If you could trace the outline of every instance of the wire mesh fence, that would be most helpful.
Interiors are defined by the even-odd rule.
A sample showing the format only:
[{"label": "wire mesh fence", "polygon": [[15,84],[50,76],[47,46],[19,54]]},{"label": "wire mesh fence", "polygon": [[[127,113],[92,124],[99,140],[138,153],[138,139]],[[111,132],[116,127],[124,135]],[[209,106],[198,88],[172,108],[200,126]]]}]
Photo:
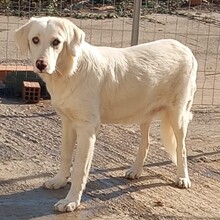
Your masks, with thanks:
[{"label": "wire mesh fence", "polygon": [[[198,87],[194,103],[198,105],[220,105],[220,63],[219,59],[220,35],[220,0],[188,0],[190,1],[182,0],[175,1],[169,0],[142,0],[140,6],[140,21],[138,25],[139,33],[138,43],[142,43],[164,38],[171,38],[176,39],[186,45],[193,51],[199,63],[199,67],[197,85]],[[86,32],[86,41],[94,45],[121,47],[126,47],[131,45],[132,33],[132,25],[134,14],[134,1],[108,0],[91,0],[77,1],[54,0],[42,1],[36,0],[28,1],[24,0],[16,1],[5,0],[0,2],[0,66],[6,69],[12,66],[16,66],[18,70],[22,66],[27,78],[30,62],[28,58],[20,57],[14,43],[14,30],[26,22],[31,16],[55,16],[66,17],[71,20],[82,29]],[[20,73],[16,73],[14,80],[18,79]]]},{"label": "wire mesh fence", "polygon": [[[180,4],[180,1],[176,1],[176,4],[171,5],[172,1],[166,1],[166,7],[160,8],[162,7],[153,8],[149,9],[147,3],[142,6],[153,12],[145,15],[145,19],[142,19],[140,25],[140,32],[139,43],[146,42],[163,38],[174,38],[186,45],[192,50],[198,60],[199,66],[197,84],[197,92],[194,104],[211,105],[220,105],[220,64],[219,60],[220,28],[220,1],[199,1],[194,2],[193,6],[188,3],[186,6]],[[158,11],[161,11],[165,13],[159,13]]]}]

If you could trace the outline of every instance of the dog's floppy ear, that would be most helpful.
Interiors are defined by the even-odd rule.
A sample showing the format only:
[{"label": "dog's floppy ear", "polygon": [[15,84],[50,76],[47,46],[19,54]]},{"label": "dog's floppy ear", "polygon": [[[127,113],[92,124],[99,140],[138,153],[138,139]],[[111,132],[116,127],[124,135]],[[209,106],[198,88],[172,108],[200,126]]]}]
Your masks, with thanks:
[{"label": "dog's floppy ear", "polygon": [[75,57],[77,57],[80,51],[82,43],[84,42],[85,38],[85,33],[79,28],[71,22],[69,21],[70,22],[67,28],[68,36],[68,44],[71,54]]},{"label": "dog's floppy ear", "polygon": [[22,55],[24,55],[27,51],[28,53],[28,47],[29,49],[28,42],[28,34],[30,30],[31,23],[31,19],[29,22],[25,24],[15,31],[15,42],[18,47],[19,48]]}]

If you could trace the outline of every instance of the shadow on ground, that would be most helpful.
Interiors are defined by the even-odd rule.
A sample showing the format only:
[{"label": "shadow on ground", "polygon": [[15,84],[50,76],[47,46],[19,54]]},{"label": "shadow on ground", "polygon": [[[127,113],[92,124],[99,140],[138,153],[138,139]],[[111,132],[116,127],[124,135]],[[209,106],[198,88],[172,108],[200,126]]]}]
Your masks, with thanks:
[{"label": "shadow on ground", "polygon": [[[103,176],[88,182],[87,186],[82,199],[82,203],[86,203],[86,208],[80,208],[76,211],[72,213],[58,213],[53,210],[53,205],[59,200],[65,197],[70,187],[69,182],[66,187],[58,190],[49,190],[41,188],[37,188],[25,191],[22,191],[11,194],[0,196],[0,214],[1,212],[0,220],[6,220],[21,219],[25,220],[38,218],[41,219],[69,219],[73,220],[84,219],[93,219],[88,216],[92,216],[95,210],[99,209],[106,201],[118,198],[127,194],[145,189],[148,189],[168,186],[175,187],[174,183],[165,181],[161,175],[151,175],[143,176],[137,180],[128,180],[121,176],[119,177],[113,177],[108,175],[108,172],[127,169],[129,167],[123,166],[111,169],[96,169],[91,171],[91,174],[95,174],[100,175],[101,172]],[[27,176],[1,181],[0,184],[3,188],[14,183],[15,187],[21,181],[33,179],[40,177],[48,177],[49,173],[43,173],[43,174]],[[213,154],[219,154],[219,152],[209,152],[187,157],[189,161],[193,161],[193,159],[203,156],[209,156]],[[152,163],[145,166],[147,167],[162,166],[170,164],[170,160],[157,163]],[[160,219],[164,217],[160,216],[151,216],[149,212],[149,215],[143,217],[149,217],[146,219]],[[172,219],[173,217],[166,216],[166,219]]]},{"label": "shadow on ground", "polygon": [[[66,187],[58,190],[49,190],[42,188],[42,187],[7,195],[0,195],[0,206],[1,220],[9,219],[11,220],[15,219],[19,219],[26,220],[34,218],[53,219],[52,217],[56,216],[55,220],[56,219],[70,219],[74,220],[79,219],[89,219],[88,216],[91,215],[91,207],[89,208],[80,209],[75,212],[71,213],[58,213],[53,210],[53,205],[59,200],[65,197],[70,187],[70,183],[68,183]],[[87,202],[92,203],[92,210],[94,207],[99,208],[100,204],[97,200],[105,201],[113,199],[119,197],[128,193],[138,191],[145,188],[162,187],[170,184],[166,183],[146,184],[146,181],[152,179],[158,179],[158,176],[143,176],[138,180],[132,181],[126,179],[122,177],[113,177],[103,178],[88,182],[87,187],[83,195],[82,203]],[[0,182],[1,185],[7,187],[8,184],[14,184],[17,182],[27,179],[36,178],[36,176],[29,176],[25,177],[16,178],[5,181]],[[139,182],[143,182],[144,183],[137,186],[135,184]],[[47,173],[39,175],[42,176],[47,176]]]}]

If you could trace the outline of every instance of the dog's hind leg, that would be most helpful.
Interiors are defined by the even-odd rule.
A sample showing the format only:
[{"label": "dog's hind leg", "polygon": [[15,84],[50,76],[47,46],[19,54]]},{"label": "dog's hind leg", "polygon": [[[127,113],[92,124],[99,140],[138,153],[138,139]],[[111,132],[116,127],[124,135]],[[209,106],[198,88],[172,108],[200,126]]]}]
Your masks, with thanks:
[{"label": "dog's hind leg", "polygon": [[176,152],[177,156],[177,176],[176,185],[180,188],[187,188],[191,186],[191,184],[188,173],[187,160],[186,148],[185,144],[185,140],[187,132],[188,124],[191,118],[191,114],[189,110],[185,110],[179,109],[180,110],[175,110],[169,111],[169,119],[175,135],[177,144]]},{"label": "dog's hind leg", "polygon": [[67,183],[68,178],[70,175],[70,169],[72,162],[72,156],[76,141],[76,133],[74,129],[72,127],[68,119],[64,117],[61,117],[62,121],[62,140],[61,151],[60,168],[57,174],[52,178],[47,181],[43,184],[43,187],[50,189],[58,189],[65,186]]},{"label": "dog's hind leg", "polygon": [[142,173],[143,169],[143,165],[149,149],[149,132],[151,120],[148,121],[140,125],[141,135],[141,140],[137,155],[134,163],[130,169],[126,172],[125,177],[129,179],[136,179],[140,177]]}]

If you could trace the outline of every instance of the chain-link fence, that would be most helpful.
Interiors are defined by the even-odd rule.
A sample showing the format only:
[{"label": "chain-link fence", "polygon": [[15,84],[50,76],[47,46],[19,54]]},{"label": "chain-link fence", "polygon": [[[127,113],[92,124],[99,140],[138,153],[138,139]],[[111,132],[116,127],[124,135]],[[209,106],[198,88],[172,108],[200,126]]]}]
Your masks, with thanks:
[{"label": "chain-link fence", "polygon": [[[220,105],[220,66],[219,57],[220,35],[220,0],[179,0],[175,1],[169,0],[139,0],[135,1],[124,0],[89,0],[79,1],[51,0],[44,1],[36,0],[28,1],[24,0],[16,1],[5,0],[0,2],[0,75],[2,75],[4,70],[12,70],[10,69],[22,70],[28,78],[30,61],[20,57],[14,43],[14,30],[26,22],[30,16],[59,16],[68,18],[85,31],[86,35],[86,40],[93,45],[98,45],[120,47],[125,47],[137,43],[142,43],[164,38],[174,38],[191,48],[199,62],[199,70],[197,83],[198,87],[194,103],[200,105]],[[19,76],[20,72],[16,72],[13,80],[15,81]],[[0,81],[4,78],[1,76]]]}]

